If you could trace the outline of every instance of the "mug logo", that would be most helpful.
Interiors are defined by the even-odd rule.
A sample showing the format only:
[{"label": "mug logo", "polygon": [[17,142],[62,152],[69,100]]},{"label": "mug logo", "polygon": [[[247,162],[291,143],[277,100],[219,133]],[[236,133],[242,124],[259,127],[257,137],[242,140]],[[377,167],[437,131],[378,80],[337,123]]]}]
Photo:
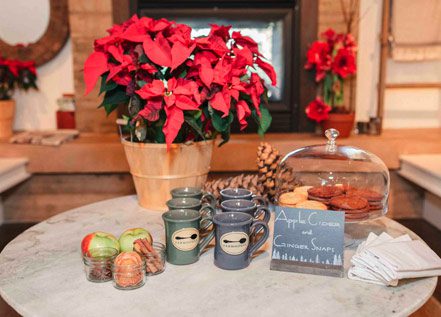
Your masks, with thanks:
[{"label": "mug logo", "polygon": [[221,236],[220,242],[220,246],[223,251],[228,254],[233,255],[239,255],[243,253],[247,250],[249,243],[249,238],[247,234],[243,232],[230,232]]},{"label": "mug logo", "polygon": [[188,251],[192,250],[197,247],[197,246],[199,242],[199,230],[195,228],[184,228],[174,232],[172,236],[172,243],[175,248],[182,251]]}]

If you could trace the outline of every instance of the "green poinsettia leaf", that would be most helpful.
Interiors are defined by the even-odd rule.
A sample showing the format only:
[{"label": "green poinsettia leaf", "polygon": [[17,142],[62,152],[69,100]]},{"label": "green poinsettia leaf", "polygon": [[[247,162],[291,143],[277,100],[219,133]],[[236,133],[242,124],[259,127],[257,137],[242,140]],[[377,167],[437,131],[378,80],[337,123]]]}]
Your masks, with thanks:
[{"label": "green poinsettia leaf", "polygon": [[150,63],[151,62],[145,54],[141,54],[138,58],[138,62],[142,64]]},{"label": "green poinsettia leaf", "polygon": [[139,80],[135,83],[137,83],[138,87],[142,88],[146,83],[146,82],[142,80]]},{"label": "green poinsettia leaf", "polygon": [[107,82],[107,78],[109,73],[108,72],[101,76],[101,84],[99,94],[101,94],[104,92],[110,91],[114,89],[119,85],[113,81],[111,81]]},{"label": "green poinsettia leaf", "polygon": [[218,132],[223,133],[221,132],[226,132],[229,128],[234,118],[233,114],[230,112],[228,116],[224,117],[222,117],[221,113],[210,106],[209,107],[209,112],[212,119],[213,126]]},{"label": "green poinsettia leaf", "polygon": [[130,98],[129,97],[124,90],[125,89],[113,89],[115,90],[107,91],[102,102],[98,107],[98,108],[103,107],[105,108],[107,115],[108,115],[116,109],[120,104],[124,104],[128,103]]},{"label": "green poinsettia leaf", "polygon": [[157,120],[153,126],[153,135],[152,139],[156,142],[154,143],[165,143],[165,135],[163,132],[163,127],[166,119],[165,118],[165,112],[162,110],[160,113],[160,118],[158,121]]},{"label": "green poinsettia leaf", "polygon": [[230,138],[231,130],[229,126],[228,129],[225,131],[221,133],[222,141],[219,145],[219,147],[228,142]]},{"label": "green poinsettia leaf", "polygon": [[[186,115],[184,117],[185,122],[204,140],[205,140],[204,133],[203,135],[201,124],[194,116]],[[200,118],[200,115],[199,116]]]},{"label": "green poinsettia leaf", "polygon": [[118,105],[119,104],[105,104],[104,106],[103,104],[104,110],[105,108],[106,114],[107,116],[115,110],[117,109]]},{"label": "green poinsettia leaf", "polygon": [[258,126],[258,131],[259,136],[263,137],[263,136],[269,128],[271,124],[272,120],[272,118],[268,109],[262,105],[261,104],[259,108],[261,113],[260,117],[254,109],[252,111],[252,115]]}]

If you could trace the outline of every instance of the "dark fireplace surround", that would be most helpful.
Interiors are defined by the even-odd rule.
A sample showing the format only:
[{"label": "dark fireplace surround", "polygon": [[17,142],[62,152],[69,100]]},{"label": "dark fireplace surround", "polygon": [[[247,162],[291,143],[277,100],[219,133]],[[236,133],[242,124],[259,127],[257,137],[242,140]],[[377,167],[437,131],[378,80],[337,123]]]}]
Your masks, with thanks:
[{"label": "dark fireplace surround", "polygon": [[273,122],[269,132],[301,132],[312,131],[314,126],[306,117],[304,111],[307,104],[316,97],[316,88],[312,76],[305,71],[303,67],[309,44],[317,38],[318,18],[318,0],[274,0],[270,1],[256,0],[226,0],[222,1],[202,0],[185,1],[177,0],[166,1],[156,0],[131,0],[125,1],[113,0],[113,15],[115,23],[121,23],[135,13],[141,16],[148,16],[156,18],[163,17],[205,17],[234,18],[239,19],[243,16],[247,18],[252,17],[253,19],[277,17],[283,21],[282,37],[283,41],[283,75],[284,79],[280,99],[269,104],[269,108],[273,117]]}]

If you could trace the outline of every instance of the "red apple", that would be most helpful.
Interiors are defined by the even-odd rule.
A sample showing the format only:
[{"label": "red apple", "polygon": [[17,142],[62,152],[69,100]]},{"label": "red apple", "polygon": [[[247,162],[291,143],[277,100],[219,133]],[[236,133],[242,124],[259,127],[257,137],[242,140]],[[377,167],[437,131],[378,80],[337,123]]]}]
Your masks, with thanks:
[{"label": "red apple", "polygon": [[113,235],[109,233],[99,231],[88,234],[84,237],[81,243],[81,248],[83,253],[85,253],[91,249],[109,247],[117,249],[119,251],[120,247],[117,238]]},{"label": "red apple", "polygon": [[121,249],[122,252],[126,252],[133,251],[133,244],[135,240],[145,238],[149,241],[150,245],[153,241],[151,234],[146,229],[142,228],[133,228],[127,230],[123,232],[119,238],[119,242]]}]

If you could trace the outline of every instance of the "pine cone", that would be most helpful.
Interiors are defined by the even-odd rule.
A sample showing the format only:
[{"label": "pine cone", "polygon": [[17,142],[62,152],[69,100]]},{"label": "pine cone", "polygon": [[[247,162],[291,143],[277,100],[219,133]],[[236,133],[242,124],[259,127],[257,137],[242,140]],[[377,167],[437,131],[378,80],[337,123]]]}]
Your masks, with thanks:
[{"label": "pine cone", "polygon": [[250,190],[257,195],[263,195],[262,188],[258,182],[258,174],[241,174],[237,176],[225,178],[221,178],[206,182],[204,186],[204,190],[212,193],[216,198],[220,198],[220,190],[227,188],[245,188]]},{"label": "pine cone", "polygon": [[275,194],[276,180],[275,180],[277,168],[279,163],[282,158],[278,150],[270,145],[269,143],[264,142],[259,145],[257,152],[257,161],[259,176],[259,182],[263,188],[264,193],[269,199],[273,199]]},{"label": "pine cone", "polygon": [[[262,196],[271,201],[273,201],[276,193],[276,173],[282,156],[276,148],[265,142],[260,144],[257,150],[257,158],[258,174],[241,174],[237,176],[209,181],[205,185],[204,190],[211,192],[215,197],[219,198],[221,190],[227,188],[245,188],[250,190],[257,195]],[[282,165],[280,175],[279,186],[281,186],[280,190],[284,191],[293,189],[295,185],[293,171],[289,168],[284,168]]]}]

